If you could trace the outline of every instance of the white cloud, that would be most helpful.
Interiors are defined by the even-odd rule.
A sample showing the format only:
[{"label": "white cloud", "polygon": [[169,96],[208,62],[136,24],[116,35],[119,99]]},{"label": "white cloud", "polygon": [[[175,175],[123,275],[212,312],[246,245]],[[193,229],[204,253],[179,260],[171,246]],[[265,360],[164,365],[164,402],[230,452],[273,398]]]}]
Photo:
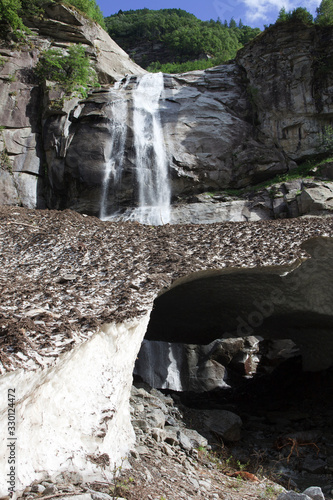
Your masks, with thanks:
[{"label": "white cloud", "polygon": [[294,0],[243,0],[242,4],[245,4],[245,15],[246,19],[250,22],[257,21],[271,21],[272,16],[275,16],[276,20],[277,15],[281,8],[286,7],[284,8],[288,11],[298,7],[303,7],[307,8],[310,12],[314,14],[316,7],[320,4],[320,0],[308,0],[304,1]]}]

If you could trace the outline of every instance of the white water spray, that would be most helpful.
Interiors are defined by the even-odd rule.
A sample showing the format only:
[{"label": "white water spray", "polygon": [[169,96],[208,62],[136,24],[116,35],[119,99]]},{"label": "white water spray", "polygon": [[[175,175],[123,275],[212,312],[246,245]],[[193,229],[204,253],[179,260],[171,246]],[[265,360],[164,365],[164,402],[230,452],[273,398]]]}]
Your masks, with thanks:
[{"label": "white water spray", "polygon": [[127,131],[128,102],[124,93],[129,82],[129,77],[122,86],[120,82],[116,82],[112,90],[110,91],[112,98],[110,109],[110,128],[112,133],[108,151],[106,151],[106,158],[107,158],[103,182],[101,204],[100,217],[103,221],[109,218],[107,213],[108,209],[108,197],[111,184],[115,195],[121,181]]},{"label": "white water spray", "polygon": [[139,207],[134,210],[134,218],[144,224],[158,225],[170,223],[170,188],[168,176],[168,167],[166,157],[163,134],[159,112],[159,100],[164,87],[163,73],[155,74],[147,74],[141,77],[136,88],[133,93],[133,99],[134,111],[133,118],[134,140],[136,155],[136,170],[139,192]]},{"label": "white water spray", "polygon": [[[137,183],[138,206],[134,208],[129,208],[121,214],[116,204],[117,192],[120,188],[123,169],[128,117],[128,93],[126,89],[129,79],[122,86],[119,82],[111,92],[111,104],[110,129],[111,135],[110,148],[106,155],[109,159],[106,163],[101,203],[100,219],[134,220],[144,224],[157,225],[165,224],[170,222],[170,185],[168,175],[168,167],[159,112],[159,101],[164,88],[163,73],[147,74],[139,78],[132,95],[133,103],[133,128],[135,156],[135,171]],[[108,200],[111,191],[113,199],[112,215],[107,214]]]}]

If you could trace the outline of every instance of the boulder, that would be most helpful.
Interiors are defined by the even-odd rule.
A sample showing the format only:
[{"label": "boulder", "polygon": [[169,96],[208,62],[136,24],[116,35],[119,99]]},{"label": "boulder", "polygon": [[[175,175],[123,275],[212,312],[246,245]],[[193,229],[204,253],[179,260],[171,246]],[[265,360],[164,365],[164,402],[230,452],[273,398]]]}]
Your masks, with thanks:
[{"label": "boulder", "polygon": [[241,418],[237,415],[229,411],[225,410],[208,410],[204,412],[204,423],[208,430],[218,435],[225,441],[230,442],[239,441],[241,437],[241,430],[242,422]]},{"label": "boulder", "polygon": [[310,498],[307,494],[302,493],[298,493],[294,491],[290,490],[292,491],[288,491],[281,493],[280,494],[277,498],[277,500],[311,500],[311,496]]},{"label": "boulder", "polygon": [[302,493],[307,495],[313,500],[324,500],[325,498],[323,493],[320,487],[313,486],[308,488]]}]

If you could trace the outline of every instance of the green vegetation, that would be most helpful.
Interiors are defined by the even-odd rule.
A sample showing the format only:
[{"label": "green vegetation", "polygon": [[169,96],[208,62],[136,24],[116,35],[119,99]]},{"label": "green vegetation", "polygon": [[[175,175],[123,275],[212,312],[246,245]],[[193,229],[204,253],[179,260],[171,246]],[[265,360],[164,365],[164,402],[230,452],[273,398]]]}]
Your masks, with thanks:
[{"label": "green vegetation", "polygon": [[[204,193],[212,197],[218,195],[227,195],[233,197],[241,197],[246,194],[267,189],[275,184],[279,184],[302,178],[311,178],[324,167],[325,164],[329,162],[333,162],[333,157],[328,156],[328,157],[320,161],[316,160],[309,160],[304,162],[294,169],[289,171],[284,174],[280,174],[272,178],[258,184],[244,188],[236,189],[224,189],[223,191],[211,192]],[[332,136],[332,147],[333,145],[333,135]],[[333,146],[331,151],[333,154]],[[333,133],[333,127],[331,132]]]},{"label": "green vegetation", "polygon": [[76,7],[80,11],[90,18],[97,22],[99,24],[105,29],[106,28],[103,15],[100,9],[95,0],[65,0],[63,3]]},{"label": "green vegetation", "polygon": [[150,64],[146,69],[151,72],[160,72],[172,74],[177,73],[182,73],[190,71],[199,70],[204,70],[216,66],[225,62],[224,57],[215,57],[208,60],[202,59],[180,63],[168,63],[162,64],[158,61]]},{"label": "green vegetation", "polygon": [[9,27],[16,33],[27,30],[22,21],[20,10],[21,12],[21,4],[20,0],[1,0],[0,5],[0,21],[1,25],[5,28],[2,30],[4,35],[7,32],[6,28]]},{"label": "green vegetation", "polygon": [[283,22],[301,22],[305,24],[312,24],[313,22],[313,16],[306,10],[308,9],[301,7],[299,7],[291,11],[287,12],[286,12],[285,8],[280,9],[279,15],[276,22],[278,23]]},{"label": "green vegetation", "polygon": [[330,125],[324,128],[323,138],[322,143],[328,155],[333,153],[333,127]]},{"label": "green vegetation", "polygon": [[[120,11],[116,14],[105,18],[105,23],[109,34],[124,50],[129,51],[142,44],[161,44],[168,55],[162,63],[156,60],[149,66],[149,71],[161,71],[170,72],[187,71],[191,69],[204,69],[234,58],[238,50],[246,43],[260,33],[260,29],[244,26],[241,21],[237,25],[233,18],[229,23],[218,20],[202,21],[198,19],[192,14],[180,9],[163,9],[159,10],[139,9],[141,10]],[[167,62],[170,66],[164,67]],[[178,66],[185,63],[187,66]],[[187,63],[191,61],[191,66]]]},{"label": "green vegetation", "polygon": [[333,0],[322,0],[320,5],[319,6],[316,10],[317,15],[316,20],[317,23],[322,26],[333,25]]},{"label": "green vegetation", "polygon": [[280,11],[276,23],[287,22],[301,22],[308,25],[315,23],[322,26],[326,26],[333,25],[333,0],[322,0],[319,6],[316,10],[317,15],[314,21],[312,15],[308,12],[306,8],[300,7],[288,12],[283,7]]},{"label": "green vegetation", "polygon": [[72,45],[68,50],[67,56],[59,49],[49,49],[43,52],[39,61],[36,67],[36,72],[41,82],[49,80],[59,83],[66,93],[76,93],[84,97],[87,95],[87,87],[92,86],[97,86],[98,83],[95,71],[90,66],[90,59],[86,56],[84,47],[81,45]]},{"label": "green vegetation", "polygon": [[[7,33],[12,30],[17,37],[24,38],[23,32],[29,32],[29,30],[24,24],[24,19],[31,17],[42,17],[44,14],[44,7],[50,0],[1,0],[0,5],[0,22],[3,28],[1,38]],[[105,28],[103,15],[95,0],[52,0],[56,3],[62,3],[76,7],[79,11],[97,22],[103,27]]]}]

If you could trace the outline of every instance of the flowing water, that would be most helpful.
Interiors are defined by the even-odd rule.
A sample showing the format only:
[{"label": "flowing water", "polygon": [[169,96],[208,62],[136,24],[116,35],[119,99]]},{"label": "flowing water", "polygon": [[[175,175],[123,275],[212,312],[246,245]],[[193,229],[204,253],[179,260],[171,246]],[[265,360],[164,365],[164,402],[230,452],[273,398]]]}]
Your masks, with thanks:
[{"label": "flowing water", "polygon": [[135,173],[137,182],[138,196],[136,208],[129,208],[120,216],[116,208],[110,218],[106,213],[107,200],[112,182],[115,195],[120,186],[124,157],[128,113],[126,100],[122,93],[126,86],[116,88],[118,95],[112,103],[112,118],[111,122],[112,132],[109,161],[106,166],[101,205],[101,219],[115,218],[125,220],[134,220],[144,224],[155,225],[170,223],[170,185],[168,175],[168,167],[159,110],[159,102],[164,88],[163,73],[147,74],[139,78],[132,94],[133,108],[133,143],[135,151]]},{"label": "flowing water", "polygon": [[100,214],[100,218],[104,220],[108,219],[108,197],[111,190],[114,201],[113,211],[117,211],[117,190],[120,186],[123,166],[127,128],[128,104],[126,99],[124,93],[129,82],[128,78],[122,86],[120,82],[116,82],[111,92],[110,90],[111,97],[110,115],[111,139],[109,149],[106,153],[107,160],[105,170],[102,188],[102,193]]},{"label": "flowing water", "polygon": [[162,128],[159,111],[159,99],[164,88],[163,73],[143,75],[140,80],[133,94],[134,113],[133,118],[134,140],[136,155],[136,171],[139,189],[139,206],[135,211],[138,222],[155,225],[164,224],[170,222],[170,189],[168,177],[168,169]]}]

